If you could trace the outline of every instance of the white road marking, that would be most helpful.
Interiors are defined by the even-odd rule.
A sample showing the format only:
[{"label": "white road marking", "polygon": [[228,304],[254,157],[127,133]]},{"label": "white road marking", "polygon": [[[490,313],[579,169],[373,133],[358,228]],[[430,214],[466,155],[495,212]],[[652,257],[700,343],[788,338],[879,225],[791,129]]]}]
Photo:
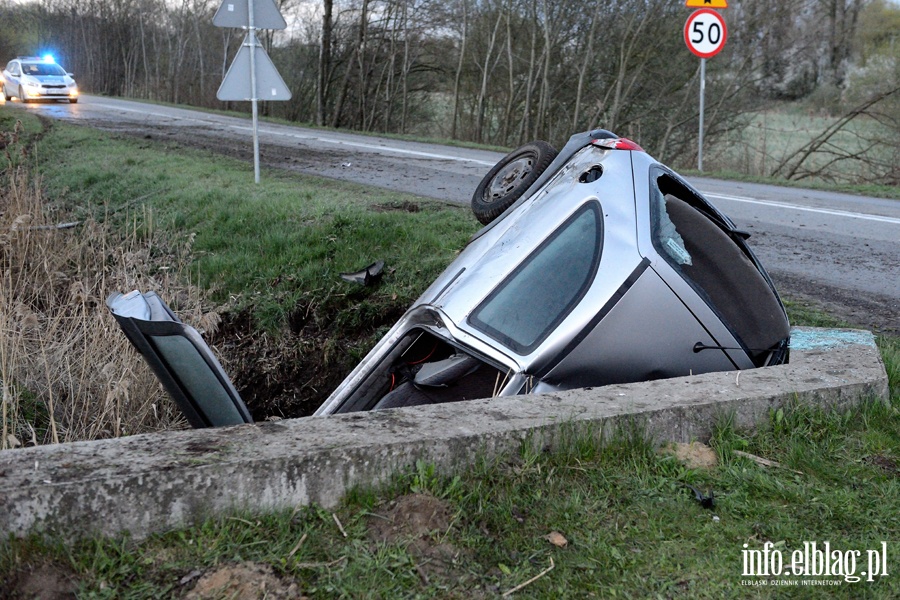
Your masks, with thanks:
[{"label": "white road marking", "polygon": [[[497,163],[483,161],[469,158],[417,151],[388,146],[349,141],[318,136],[313,136],[268,130],[267,133],[280,136],[313,141],[365,149],[377,152],[383,151],[422,157],[471,163],[493,167]],[[230,128],[245,131],[252,131],[252,127],[232,125],[225,125]]]},{"label": "white road marking", "polygon": [[[389,146],[383,146],[358,142],[353,142],[332,138],[280,132],[276,132],[270,129],[265,129],[266,133],[273,135],[278,135],[300,139],[360,148],[372,151],[384,151],[420,157],[471,163],[492,167],[497,163],[462,157],[411,150]],[[206,124],[222,125],[211,120],[169,115],[148,111],[121,107],[115,105],[109,107],[126,112],[131,112],[168,119],[175,119]],[[235,130],[252,132],[252,127],[237,125],[224,124],[227,128]],[[260,131],[265,131],[261,126]]]},{"label": "white road marking", "polygon": [[835,216],[860,219],[886,223],[900,225],[900,218],[894,218],[890,217],[825,208],[811,207],[801,205],[743,197],[703,192],[707,197],[732,201],[769,206],[793,210],[810,212]]}]

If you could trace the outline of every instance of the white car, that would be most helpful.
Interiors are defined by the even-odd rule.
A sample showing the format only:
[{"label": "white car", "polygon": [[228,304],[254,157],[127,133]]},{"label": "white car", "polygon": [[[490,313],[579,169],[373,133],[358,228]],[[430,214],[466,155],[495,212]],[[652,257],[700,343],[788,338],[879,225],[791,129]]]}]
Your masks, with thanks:
[{"label": "white car", "polygon": [[68,73],[50,57],[18,57],[8,63],[2,74],[2,85],[4,97],[8,101],[15,97],[24,103],[36,100],[67,100],[71,103],[76,103],[78,99],[78,89],[72,73]]}]

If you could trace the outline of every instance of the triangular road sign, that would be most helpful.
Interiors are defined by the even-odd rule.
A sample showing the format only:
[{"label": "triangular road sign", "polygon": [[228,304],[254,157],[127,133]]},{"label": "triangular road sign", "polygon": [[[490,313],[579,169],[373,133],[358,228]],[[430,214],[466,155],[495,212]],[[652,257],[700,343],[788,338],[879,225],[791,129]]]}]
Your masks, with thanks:
[{"label": "triangular road sign", "polygon": [[250,55],[250,43],[256,43],[255,35],[249,33],[245,38],[217,93],[217,99],[224,101],[263,100],[287,100],[291,99],[291,93],[269,57],[261,45],[256,44],[255,53],[255,74],[257,87],[255,95],[251,88]]},{"label": "triangular road sign", "polygon": [[[248,0],[224,0],[213,18],[213,25],[220,27],[229,27],[234,28],[249,27],[249,7]],[[287,24],[273,0],[253,0],[254,10],[254,29],[285,29]]]},{"label": "triangular road sign", "polygon": [[727,0],[686,0],[686,7],[697,8],[704,8],[723,9],[728,7]]}]

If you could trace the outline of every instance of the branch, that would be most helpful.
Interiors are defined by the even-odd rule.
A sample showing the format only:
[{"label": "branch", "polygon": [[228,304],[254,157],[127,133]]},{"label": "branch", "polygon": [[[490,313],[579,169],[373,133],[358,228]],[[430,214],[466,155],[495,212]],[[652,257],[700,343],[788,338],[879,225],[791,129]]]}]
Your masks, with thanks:
[{"label": "branch", "polygon": [[[890,90],[881,93],[864,102],[847,113],[832,125],[828,127],[818,136],[812,140],[798,151],[799,158],[784,176],[788,179],[793,179],[805,161],[825,144],[846,125],[858,116],[866,113],[869,108],[884,99],[900,91],[900,85]],[[789,157],[784,160],[771,172],[771,176],[777,176],[782,170],[787,168],[793,157]]]}]

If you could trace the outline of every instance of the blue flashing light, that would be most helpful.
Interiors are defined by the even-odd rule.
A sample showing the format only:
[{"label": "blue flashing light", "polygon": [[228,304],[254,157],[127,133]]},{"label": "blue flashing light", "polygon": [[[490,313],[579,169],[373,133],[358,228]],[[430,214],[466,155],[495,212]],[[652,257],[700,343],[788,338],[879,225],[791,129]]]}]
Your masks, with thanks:
[{"label": "blue flashing light", "polygon": [[54,58],[51,54],[47,54],[43,56],[43,58],[44,62],[49,63],[56,63]]}]

